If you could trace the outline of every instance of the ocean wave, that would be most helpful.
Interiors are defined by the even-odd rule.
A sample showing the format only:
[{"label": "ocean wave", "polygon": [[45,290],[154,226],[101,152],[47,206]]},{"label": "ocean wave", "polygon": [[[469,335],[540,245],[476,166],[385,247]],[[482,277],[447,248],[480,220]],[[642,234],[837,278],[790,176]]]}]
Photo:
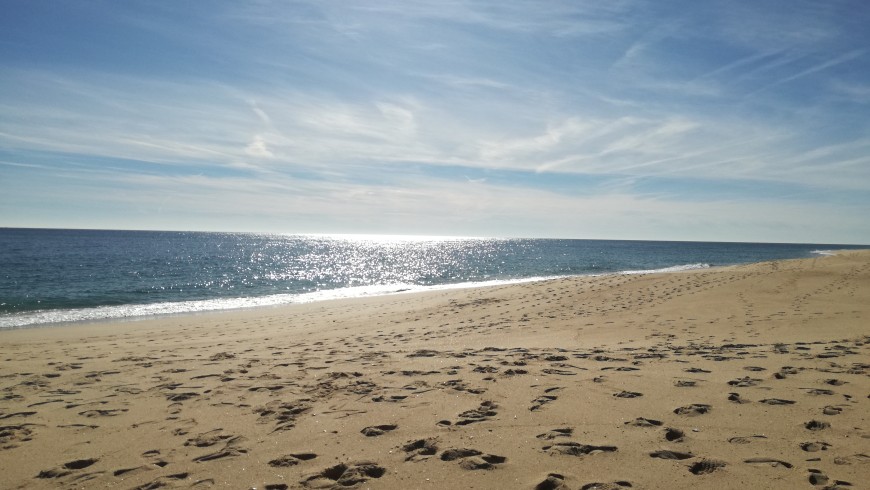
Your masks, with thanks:
[{"label": "ocean wave", "polygon": [[636,270],[622,271],[621,274],[644,274],[657,273],[678,272],[691,270],[706,269],[711,267],[711,265],[706,263],[698,263],[692,264],[678,265],[664,268],[647,270]]},{"label": "ocean wave", "polygon": [[566,276],[541,276],[536,277],[470,282],[429,286],[407,284],[390,284],[341,288],[298,294],[279,294],[255,297],[226,298],[203,300],[120,305],[72,309],[42,310],[4,315],[0,315],[0,329],[5,329],[42,326],[57,324],[117,320],[140,320],[162,315],[185,314],[295,304],[302,304],[323,301],[419,292],[505,285],[555,279]]},{"label": "ocean wave", "polygon": [[831,256],[836,255],[836,251],[830,250],[814,250],[809,253],[816,255],[829,256]]}]

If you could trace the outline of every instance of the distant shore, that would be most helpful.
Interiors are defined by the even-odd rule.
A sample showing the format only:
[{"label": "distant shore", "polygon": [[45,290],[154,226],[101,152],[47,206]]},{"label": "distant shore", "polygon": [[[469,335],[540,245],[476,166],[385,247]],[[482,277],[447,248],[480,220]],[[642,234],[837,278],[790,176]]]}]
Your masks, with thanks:
[{"label": "distant shore", "polygon": [[613,488],[859,488],[870,467],[867,451],[870,377],[870,252],[848,250],[831,256],[665,273],[568,278],[466,289],[451,289],[153,318],[132,322],[103,322],[0,331],[0,466],[0,488],[511,488],[546,489]]}]

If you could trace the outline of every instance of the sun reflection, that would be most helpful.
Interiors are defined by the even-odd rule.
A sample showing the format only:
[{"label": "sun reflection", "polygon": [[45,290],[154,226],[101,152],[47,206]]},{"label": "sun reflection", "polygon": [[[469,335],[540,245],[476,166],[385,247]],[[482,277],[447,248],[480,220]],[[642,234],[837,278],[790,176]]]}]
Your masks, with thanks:
[{"label": "sun reflection", "polygon": [[380,244],[399,243],[416,242],[438,242],[461,241],[470,241],[491,240],[494,238],[480,237],[448,236],[428,235],[397,235],[375,234],[303,234],[301,235],[287,235],[291,236],[318,239],[327,239],[377,243]]}]

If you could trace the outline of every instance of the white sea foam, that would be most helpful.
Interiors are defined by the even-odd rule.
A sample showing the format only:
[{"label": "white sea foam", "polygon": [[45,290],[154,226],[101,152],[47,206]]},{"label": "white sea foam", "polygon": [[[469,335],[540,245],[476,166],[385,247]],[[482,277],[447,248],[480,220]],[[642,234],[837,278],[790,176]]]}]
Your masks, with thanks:
[{"label": "white sea foam", "polygon": [[622,274],[642,274],[657,273],[678,272],[692,270],[711,268],[710,264],[704,263],[697,263],[695,264],[689,264],[673,266],[659,269],[643,270],[633,270],[620,272]]},{"label": "white sea foam", "polygon": [[814,250],[810,252],[812,254],[826,256],[831,256],[836,255],[836,251],[830,250]]},{"label": "white sea foam", "polygon": [[484,281],[432,286],[423,286],[407,284],[391,284],[343,288],[298,294],[280,294],[257,297],[234,298],[124,305],[74,309],[46,310],[0,316],[0,329],[4,329],[77,322],[86,322],[108,320],[139,320],[159,315],[182,314],[306,303],[331,300],[430,291],[504,285],[539,281],[558,278],[563,276],[550,276],[517,279]]}]

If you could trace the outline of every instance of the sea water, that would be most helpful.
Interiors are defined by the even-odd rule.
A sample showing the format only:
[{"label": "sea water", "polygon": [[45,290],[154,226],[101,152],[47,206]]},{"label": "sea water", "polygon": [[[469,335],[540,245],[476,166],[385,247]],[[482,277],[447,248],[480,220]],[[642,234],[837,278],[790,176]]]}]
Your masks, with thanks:
[{"label": "sea water", "polygon": [[866,247],[829,244],[783,244],[537,239],[376,236],[324,236],[227,233],[79,230],[0,229],[0,329],[63,322],[132,317],[315,301],[329,299],[526,281],[569,276],[678,270],[812,256],[829,250]]}]

